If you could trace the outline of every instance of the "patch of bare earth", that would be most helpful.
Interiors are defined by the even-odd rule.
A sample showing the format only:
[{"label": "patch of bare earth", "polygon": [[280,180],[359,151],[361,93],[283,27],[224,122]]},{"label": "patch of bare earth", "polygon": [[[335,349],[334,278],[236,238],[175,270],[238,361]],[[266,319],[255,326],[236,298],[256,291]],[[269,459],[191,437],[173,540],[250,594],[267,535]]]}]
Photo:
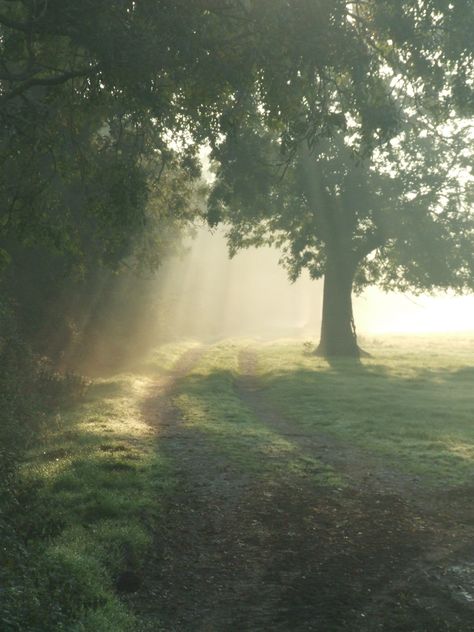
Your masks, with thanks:
[{"label": "patch of bare earth", "polygon": [[236,381],[236,393],[274,430],[290,438],[303,453],[311,453],[345,474],[351,485],[342,490],[320,486],[310,479],[284,471],[270,479],[254,477],[209,444],[204,435],[187,428],[171,405],[172,393],[203,352],[198,349],[182,359],[172,377],[150,398],[145,410],[150,423],[156,426],[160,444],[176,467],[176,485],[167,500],[156,528],[156,549],[147,566],[144,587],[134,600],[135,607],[148,619],[152,630],[210,632],[241,631],[396,632],[468,632],[474,629],[474,611],[469,600],[471,576],[467,573],[461,578],[467,557],[474,560],[474,550],[467,551],[467,536],[472,534],[472,515],[461,524],[454,505],[445,504],[443,512],[429,506],[408,478],[349,446],[319,434],[308,436],[293,432],[290,424],[265,405],[255,375],[255,356],[250,350],[241,354],[242,377]]}]

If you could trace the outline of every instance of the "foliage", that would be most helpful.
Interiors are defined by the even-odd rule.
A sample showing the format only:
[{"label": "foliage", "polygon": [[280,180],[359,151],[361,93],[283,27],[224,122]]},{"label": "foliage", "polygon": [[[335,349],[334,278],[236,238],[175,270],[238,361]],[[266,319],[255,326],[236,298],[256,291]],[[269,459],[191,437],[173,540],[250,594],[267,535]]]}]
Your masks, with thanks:
[{"label": "foliage", "polygon": [[18,331],[13,309],[3,303],[0,306],[0,433],[3,465],[9,462],[8,454],[12,456],[33,442],[47,415],[70,402],[81,397],[87,384],[82,377],[71,374],[62,375],[55,373],[48,361],[33,354],[30,348]]},{"label": "foliage", "polygon": [[[41,244],[77,259],[99,260],[113,266],[130,254],[135,237],[146,230],[154,247],[165,238],[155,221],[171,214],[175,222],[194,206],[187,198],[184,210],[182,200],[199,174],[193,148],[179,152],[168,147],[165,131],[178,125],[179,109],[174,102],[173,80],[166,88],[170,59],[161,58],[157,68],[151,51],[162,52],[169,47],[169,38],[176,35],[168,23],[176,19],[174,7],[163,7],[156,3],[88,2],[19,2],[3,2],[0,17],[2,59],[0,114],[1,132],[0,156],[4,166],[0,183],[2,221],[1,232],[5,239],[18,239],[24,244]],[[152,213],[146,203],[152,196],[155,204]],[[154,196],[159,182],[160,194]],[[173,184],[179,177],[180,186]]]},{"label": "foliage", "polygon": [[[22,485],[19,473],[19,459],[24,455],[24,451],[37,443],[39,436],[57,413],[59,406],[65,407],[81,397],[87,383],[76,375],[60,375],[54,372],[48,362],[36,356],[17,329],[13,308],[2,303],[0,307],[0,536],[2,543],[0,554],[0,579],[2,584],[1,605],[2,629],[20,629],[14,626],[9,627],[16,618],[15,610],[20,600],[24,601],[28,596],[28,587],[36,571],[35,560],[26,556],[26,546],[29,534],[23,530],[27,510],[35,511],[26,518],[32,524],[36,519],[35,528],[49,532],[51,520],[48,514],[49,504],[36,506],[34,489]],[[9,585],[12,577],[25,577],[26,585]],[[7,606],[4,599],[10,587],[12,602]],[[34,608],[34,597],[31,603]]]},{"label": "foliage", "polygon": [[264,125],[235,134],[215,148],[216,177],[211,194],[208,219],[211,225],[221,221],[228,226],[228,238],[231,254],[246,246],[276,245],[282,252],[282,261],[294,281],[306,267],[313,278],[325,277],[321,339],[318,352],[327,355],[359,355],[350,299],[353,286],[360,290],[369,284],[379,284],[385,289],[421,291],[452,288],[459,292],[474,288],[474,235],[472,157],[472,124],[452,118],[439,124],[428,115],[414,119],[410,100],[403,109],[405,120],[394,139],[361,156],[355,123],[312,146],[305,140],[283,161],[284,139]]},{"label": "foliage", "polygon": [[365,158],[356,155],[350,130],[320,142],[312,153],[303,144],[290,162],[283,167],[278,160],[280,142],[263,129],[259,134],[244,135],[220,146],[218,154],[220,165],[211,198],[217,217],[228,225],[228,236],[231,254],[248,245],[276,244],[283,252],[282,261],[289,270],[290,278],[296,279],[305,267],[315,279],[326,273],[328,260],[335,257],[356,272],[355,282],[358,289],[377,283],[388,289],[418,290],[454,288],[461,291],[473,287],[474,271],[473,246],[474,240],[474,218],[471,211],[472,197],[471,156],[468,147],[471,130],[466,124],[456,131],[454,121],[451,129],[420,125],[413,127],[407,125],[391,142]]},{"label": "foliage", "polygon": [[[474,52],[466,27],[474,22],[473,5],[462,1],[453,12],[451,2],[287,3],[288,12],[280,8],[286,34],[268,14],[268,32],[273,28],[285,53],[282,64],[263,68],[259,93],[242,96],[246,111],[245,125],[236,125],[212,147],[216,165],[216,177],[208,208],[208,223],[228,222],[230,253],[249,245],[275,244],[283,249],[282,261],[295,279],[304,267],[316,278],[325,275],[325,284],[320,352],[327,355],[359,355],[350,298],[354,281],[359,289],[372,282],[386,287],[420,290],[451,287],[459,291],[472,287],[473,258],[472,180],[469,175],[472,135],[468,125],[472,111]],[[278,71],[270,90],[266,82],[275,67]]]},{"label": "foliage", "polygon": [[[428,107],[440,117],[456,108],[466,115],[472,110],[472,83],[468,80],[472,58],[472,8],[469,0],[457,1],[455,10],[448,0],[363,1],[251,0],[207,0],[99,2],[1,0],[0,11],[2,68],[0,75],[0,107],[2,176],[0,182],[1,234],[82,258],[85,241],[96,257],[113,265],[129,253],[132,238],[146,225],[148,234],[151,228],[146,210],[155,175],[178,166],[181,184],[197,177],[196,144],[208,140],[214,147],[239,129],[255,127],[255,102],[260,120],[279,135],[285,156],[306,139],[311,145],[356,121],[358,144],[366,148],[393,135],[399,122],[399,104],[394,100],[389,79],[406,83],[416,97],[417,108]],[[181,206],[168,198],[159,205],[168,213],[181,217]]]},{"label": "foliage", "polygon": [[[291,206],[297,182],[304,175],[297,153],[303,145],[316,154],[326,178],[336,162],[327,140],[352,129],[354,152],[363,157],[398,133],[403,120],[399,95],[410,94],[413,117],[426,110],[440,122],[453,112],[472,115],[472,10],[470,0],[403,0],[335,1],[325,0],[139,0],[0,0],[0,268],[8,267],[0,289],[15,300],[15,311],[0,305],[0,472],[3,483],[1,505],[3,627],[13,630],[78,629],[132,629],[135,623],[113,593],[114,578],[122,567],[144,556],[148,534],[133,517],[150,513],[155,462],[145,441],[123,433],[140,434],[143,428],[124,403],[137,384],[105,384],[112,392],[103,411],[97,399],[61,419],[53,413],[84,393],[84,380],[54,372],[72,342],[84,335],[94,342],[93,323],[107,319],[101,303],[126,277],[123,268],[154,269],[174,247],[183,227],[202,212],[203,190],[198,157],[199,145],[208,142],[221,165],[209,216],[219,220],[219,204],[242,203],[242,240],[264,241],[271,207],[298,209],[299,217],[312,221],[306,205]],[[386,230],[384,245],[359,275],[358,284],[377,281],[387,286],[398,281],[398,270],[405,265],[404,281],[421,288],[434,283],[431,262],[415,267],[409,259],[429,233],[446,257],[447,266],[436,272],[435,284],[465,286],[471,269],[466,265],[471,224],[464,225],[464,242],[452,238],[462,221],[454,189],[448,187],[449,202],[437,217],[434,197],[427,217],[425,200],[407,199],[419,161],[407,148],[405,188],[397,208],[397,241],[389,209],[359,207],[356,243]],[[222,357],[219,376],[193,376],[176,401],[192,423],[207,422],[205,430],[222,447],[227,441],[220,422],[225,411],[206,387],[223,389],[226,410],[225,427],[239,446],[271,441],[286,455],[291,447],[268,433],[235,396],[232,371]],[[304,241],[293,241],[287,259],[294,273],[309,263],[315,276],[321,273],[321,237],[310,255],[301,230],[287,212],[285,219]],[[368,195],[359,185],[366,176],[384,187],[391,179],[364,165],[356,195]],[[266,167],[268,152],[288,175],[281,187]],[[31,453],[19,477],[18,452],[36,442],[47,426],[48,433]],[[128,300],[142,306],[139,290],[128,293]],[[254,429],[236,428],[236,419],[242,417]],[[413,217],[422,217],[421,228],[412,231]],[[248,452],[256,470],[260,455]],[[394,97],[393,81],[405,86]]]},{"label": "foliage", "polygon": [[[0,291],[14,303],[16,325],[24,341],[37,355],[48,358],[55,370],[68,371],[79,371],[89,375],[105,370],[119,369],[142,354],[151,342],[155,343],[166,335],[163,320],[167,305],[157,290],[164,271],[150,273],[146,271],[147,261],[130,263],[130,267],[122,265],[120,270],[113,271],[106,267],[89,265],[80,275],[74,272],[75,264],[72,260],[50,252],[46,247],[21,247],[12,245],[12,260],[0,279]],[[166,246],[168,253],[180,246],[173,238]],[[158,258],[164,253],[160,248],[150,254]],[[166,226],[162,228],[160,239],[167,240]],[[169,231],[175,230],[168,226]]]}]

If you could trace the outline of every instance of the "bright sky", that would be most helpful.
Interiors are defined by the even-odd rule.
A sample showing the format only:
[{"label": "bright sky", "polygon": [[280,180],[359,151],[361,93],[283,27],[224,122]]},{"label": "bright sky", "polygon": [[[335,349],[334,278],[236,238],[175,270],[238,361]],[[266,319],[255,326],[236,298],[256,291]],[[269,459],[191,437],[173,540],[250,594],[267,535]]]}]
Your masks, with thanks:
[{"label": "bright sky", "polygon": [[358,330],[368,333],[421,333],[474,331],[474,295],[464,296],[443,295],[433,296],[422,295],[414,296],[395,293],[386,294],[374,288],[369,288],[360,297],[356,297],[354,303],[355,316],[359,324]]}]

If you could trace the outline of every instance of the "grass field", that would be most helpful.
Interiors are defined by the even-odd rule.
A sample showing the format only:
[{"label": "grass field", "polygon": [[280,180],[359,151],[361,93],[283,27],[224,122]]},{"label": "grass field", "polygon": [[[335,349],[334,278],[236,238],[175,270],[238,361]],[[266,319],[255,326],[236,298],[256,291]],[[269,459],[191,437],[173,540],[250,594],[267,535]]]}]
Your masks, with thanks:
[{"label": "grass field", "polygon": [[243,346],[237,342],[226,342],[211,348],[200,363],[182,381],[173,401],[189,431],[199,432],[213,448],[254,477],[270,478],[278,474],[286,474],[304,471],[314,474],[315,482],[322,484],[331,484],[340,485],[342,481],[333,470],[309,455],[301,455],[291,441],[264,422],[242,397],[235,387],[235,381],[239,376],[239,352]]},{"label": "grass field", "polygon": [[[149,571],[145,567],[165,516],[162,510],[176,499],[176,521],[187,525],[187,502],[192,506],[193,486],[204,488],[203,504],[219,505],[221,497],[238,498],[232,480],[242,489],[252,487],[252,501],[235,500],[243,524],[248,513],[249,524],[241,539],[246,542],[261,514],[251,506],[275,497],[280,489],[324,490],[342,495],[355,484],[346,470],[312,446],[326,442],[331,451],[348,455],[353,446],[352,459],[374,459],[401,477],[414,477],[424,491],[474,488],[474,338],[385,338],[364,341],[364,348],[373,355],[359,364],[347,361],[329,363],[309,353],[308,345],[289,340],[263,344],[248,340],[228,340],[205,348],[177,374],[172,373],[180,359],[198,346],[190,342],[161,347],[131,373],[94,381],[83,402],[54,420],[36,448],[30,452],[21,472],[25,511],[19,525],[24,534],[28,565],[17,570],[7,590],[3,622],[7,631],[42,632],[65,630],[72,632],[118,632],[168,629],[174,613],[160,626],[160,605],[140,611],[153,590],[134,600],[123,596],[119,579],[127,572],[146,585]],[[173,413],[163,426],[173,428],[166,437],[150,417],[150,403],[160,388]],[[273,524],[279,517],[270,513],[257,529],[263,550],[272,556]],[[463,629],[426,623],[407,629],[402,626],[385,629],[416,631]],[[212,622],[193,628],[184,617],[181,629],[232,629]],[[295,523],[295,531],[315,518],[295,514],[287,519]],[[215,556],[215,541],[196,541],[206,554]],[[243,545],[233,557],[259,555]],[[189,530],[200,529],[194,508]],[[225,509],[217,507],[215,520],[220,520]],[[340,621],[332,630],[347,630]],[[271,511],[279,511],[277,502]]]},{"label": "grass field", "polygon": [[458,336],[450,338],[397,337],[364,341],[364,347],[373,355],[359,365],[345,361],[328,363],[311,355],[301,353],[301,348],[293,343],[270,345],[262,348],[259,354],[258,370],[265,398],[286,417],[299,426],[322,430],[367,449],[384,455],[389,462],[402,470],[424,475],[434,484],[445,486],[474,483],[474,338]]}]

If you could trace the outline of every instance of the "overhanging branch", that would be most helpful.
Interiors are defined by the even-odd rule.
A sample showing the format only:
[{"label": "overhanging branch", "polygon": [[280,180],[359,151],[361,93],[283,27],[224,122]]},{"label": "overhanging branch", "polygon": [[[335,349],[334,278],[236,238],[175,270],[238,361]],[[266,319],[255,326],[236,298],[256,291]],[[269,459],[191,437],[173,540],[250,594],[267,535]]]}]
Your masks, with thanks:
[{"label": "overhanging branch", "polygon": [[8,93],[4,94],[0,99],[0,103],[10,100],[22,94],[29,89],[36,86],[41,86],[50,87],[63,84],[74,78],[81,77],[86,77],[96,70],[96,66],[90,68],[67,72],[58,75],[46,77],[41,77],[35,76],[22,83]]}]

